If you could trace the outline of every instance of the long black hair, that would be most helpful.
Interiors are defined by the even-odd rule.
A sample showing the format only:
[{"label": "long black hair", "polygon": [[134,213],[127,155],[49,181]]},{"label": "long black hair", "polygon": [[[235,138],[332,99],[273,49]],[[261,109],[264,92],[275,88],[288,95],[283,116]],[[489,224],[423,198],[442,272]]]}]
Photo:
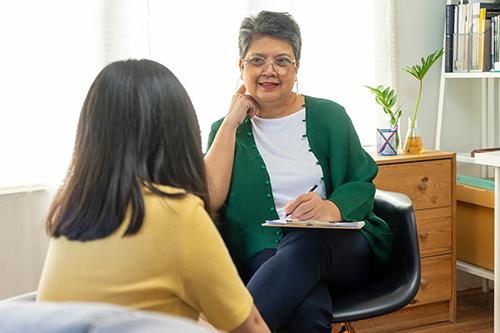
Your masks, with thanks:
[{"label": "long black hair", "polygon": [[106,237],[118,229],[125,217],[127,209],[131,208],[131,220],[123,236],[134,235],[141,228],[145,213],[144,208],[143,187],[147,187],[156,194],[169,197],[184,197],[183,193],[171,194],[160,191],[154,184],[167,185],[180,188],[201,198],[208,213],[210,208],[207,184],[202,152],[200,131],[194,108],[186,91],[174,74],[164,66],[154,61],[141,59],[120,61],[109,64],[99,74],[91,86],[82,108],[78,125],[73,159],[64,183],[53,201],[46,223],[47,232],[54,237],[64,236],[72,240],[86,241]]}]

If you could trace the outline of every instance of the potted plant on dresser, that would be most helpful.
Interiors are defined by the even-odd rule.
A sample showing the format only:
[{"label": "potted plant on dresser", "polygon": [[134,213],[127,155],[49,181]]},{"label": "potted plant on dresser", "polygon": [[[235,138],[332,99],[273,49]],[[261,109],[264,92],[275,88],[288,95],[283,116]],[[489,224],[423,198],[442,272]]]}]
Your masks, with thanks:
[{"label": "potted plant on dresser", "polygon": [[[402,112],[400,106],[396,106],[397,99],[397,95],[394,89],[388,86],[379,85],[378,87],[365,86],[374,94],[376,103],[382,107],[383,112],[389,116],[390,125],[390,129],[383,129],[377,128],[377,153],[380,155],[396,155],[400,146],[399,125],[399,121]],[[419,83],[417,97],[412,116],[408,120],[408,128],[405,141],[403,148],[403,152],[413,154],[421,153],[424,149],[423,142],[418,129],[417,120],[417,113],[419,109],[423,87],[423,80],[429,70],[437,61],[442,56],[444,49],[442,48],[422,58],[421,63],[404,68],[405,71],[417,79]]]},{"label": "potted plant on dresser", "polygon": [[417,121],[417,114],[419,107],[423,85],[423,80],[425,76],[434,63],[442,56],[444,49],[442,48],[421,59],[421,64],[406,67],[405,71],[417,79],[419,83],[419,87],[416,102],[414,109],[413,114],[409,119],[408,129],[404,146],[404,152],[409,153],[421,153],[424,149],[423,142],[418,130]]},{"label": "potted plant on dresser", "polygon": [[367,88],[374,94],[376,103],[381,106],[383,111],[389,118],[390,128],[377,128],[377,153],[380,155],[396,155],[400,148],[399,122],[402,112],[401,107],[396,105],[398,97],[393,88],[380,85],[376,87],[364,86]]}]

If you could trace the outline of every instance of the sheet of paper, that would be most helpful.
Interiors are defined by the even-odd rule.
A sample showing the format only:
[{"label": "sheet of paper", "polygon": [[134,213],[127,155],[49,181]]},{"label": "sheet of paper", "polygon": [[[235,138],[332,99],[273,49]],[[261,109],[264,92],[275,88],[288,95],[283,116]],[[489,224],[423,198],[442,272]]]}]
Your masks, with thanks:
[{"label": "sheet of paper", "polygon": [[343,229],[361,229],[365,225],[365,221],[360,221],[348,222],[344,221],[336,222],[323,221],[311,220],[300,220],[288,218],[282,218],[284,219],[272,220],[267,220],[262,224],[263,226],[286,227],[292,227],[315,228],[320,228]]}]

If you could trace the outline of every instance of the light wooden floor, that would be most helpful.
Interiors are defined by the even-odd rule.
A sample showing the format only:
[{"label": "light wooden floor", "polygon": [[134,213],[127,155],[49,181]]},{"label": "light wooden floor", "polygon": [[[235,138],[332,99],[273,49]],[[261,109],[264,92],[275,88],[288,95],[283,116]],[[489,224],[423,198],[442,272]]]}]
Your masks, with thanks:
[{"label": "light wooden floor", "polygon": [[489,333],[493,332],[493,290],[487,293],[483,293],[480,288],[460,291],[457,297],[457,321],[454,323],[448,323],[432,325],[409,330],[399,331],[397,332],[414,333],[437,333],[463,333],[467,332],[482,333]]},{"label": "light wooden floor", "polygon": [[[457,321],[454,323],[445,323],[425,326],[417,328],[397,331],[399,333],[464,333],[468,332],[481,333],[493,333],[493,290],[487,293],[483,293],[480,288],[458,292],[457,299]],[[335,333],[334,329],[331,333]]]}]

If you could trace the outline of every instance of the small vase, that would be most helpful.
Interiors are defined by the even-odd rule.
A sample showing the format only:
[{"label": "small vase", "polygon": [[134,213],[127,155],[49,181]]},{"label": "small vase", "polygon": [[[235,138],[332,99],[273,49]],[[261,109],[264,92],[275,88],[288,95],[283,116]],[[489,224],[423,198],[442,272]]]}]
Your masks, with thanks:
[{"label": "small vase", "polygon": [[412,120],[413,119],[409,118],[408,127],[407,133],[404,146],[404,153],[417,154],[423,152],[424,149],[423,142],[418,129],[417,120],[415,119],[412,129]]},{"label": "small vase", "polygon": [[377,128],[377,154],[384,156],[390,156],[397,155],[400,147],[399,148],[400,140],[398,126],[390,128]]}]

